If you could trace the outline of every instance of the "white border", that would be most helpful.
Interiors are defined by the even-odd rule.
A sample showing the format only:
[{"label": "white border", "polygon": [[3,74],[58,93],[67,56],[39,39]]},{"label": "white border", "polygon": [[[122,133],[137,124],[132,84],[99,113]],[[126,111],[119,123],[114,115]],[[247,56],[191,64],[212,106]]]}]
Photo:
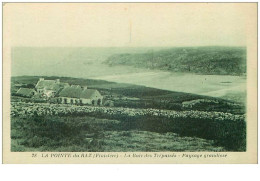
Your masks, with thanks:
[{"label": "white border", "polygon": [[[117,180],[126,181],[141,180],[145,181],[149,180],[193,180],[208,180],[213,181],[222,179],[223,181],[230,180],[235,181],[256,180],[260,180],[260,165],[72,165],[74,164],[67,165],[52,165],[47,164],[43,165],[0,165],[0,180],[15,180],[19,181],[24,180],[35,180],[39,181],[44,180],[61,180],[63,181],[68,180],[72,181],[81,180]],[[162,2],[226,2],[225,0],[211,1],[204,1],[184,0],[182,1],[159,1]],[[45,2],[43,1],[33,1],[29,0],[25,1],[19,0],[9,0],[3,2]],[[253,1],[230,0],[227,2],[259,2],[259,0]],[[110,2],[112,1],[87,1],[77,0],[77,2]],[[129,0],[125,1],[119,0],[114,0],[113,2],[139,2],[141,1],[133,1]],[[145,0],[141,2],[157,2],[153,0],[148,1]],[[0,94],[2,95],[2,79],[1,80],[1,85]],[[1,135],[0,143],[2,148],[2,134]],[[55,1],[58,2],[72,2],[70,1]],[[2,76],[2,63],[0,66]],[[1,9],[1,21],[2,19],[2,7]],[[2,104],[0,108],[2,113]],[[2,123],[0,127],[2,131]],[[1,35],[2,33],[2,26],[1,28]],[[258,70],[260,67],[258,63]],[[258,74],[258,81],[260,76]],[[258,140],[258,147],[259,145],[259,138]],[[259,16],[258,18],[258,24],[259,22]],[[2,56],[2,50],[1,52],[1,58]],[[1,156],[2,154],[2,149],[1,150]],[[2,97],[0,99],[2,101]],[[258,128],[259,130],[259,123]],[[2,156],[1,161],[2,163]]]}]

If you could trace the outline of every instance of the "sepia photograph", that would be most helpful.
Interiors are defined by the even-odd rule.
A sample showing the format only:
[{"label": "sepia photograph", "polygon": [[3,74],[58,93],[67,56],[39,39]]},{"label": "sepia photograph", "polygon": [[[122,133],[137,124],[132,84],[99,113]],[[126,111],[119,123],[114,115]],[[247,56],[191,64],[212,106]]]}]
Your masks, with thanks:
[{"label": "sepia photograph", "polygon": [[[4,103],[6,111],[4,116],[4,133],[9,140],[4,143],[9,154],[45,153],[48,159],[65,152],[71,156],[76,153],[99,157],[120,157],[124,162],[125,157],[139,157],[137,153],[151,153],[151,157],[160,157],[166,159],[176,154],[176,159],[197,157],[200,153],[209,153],[203,157],[221,159],[225,153],[247,154],[249,150],[253,156],[244,162],[255,162],[257,141],[251,137],[257,133],[257,125],[256,112],[250,107],[256,107],[250,96],[256,95],[257,78],[255,73],[257,69],[256,35],[257,3],[7,3],[3,5],[4,71]],[[230,162],[239,162],[239,155]],[[247,21],[251,17],[252,22]]]},{"label": "sepia photograph", "polygon": [[246,151],[246,121],[245,117],[246,85],[246,47],[184,47],[159,49],[159,48],[54,48],[12,48],[11,106],[11,151],[62,151],[66,152],[77,151],[102,151],[106,152],[149,151]]}]

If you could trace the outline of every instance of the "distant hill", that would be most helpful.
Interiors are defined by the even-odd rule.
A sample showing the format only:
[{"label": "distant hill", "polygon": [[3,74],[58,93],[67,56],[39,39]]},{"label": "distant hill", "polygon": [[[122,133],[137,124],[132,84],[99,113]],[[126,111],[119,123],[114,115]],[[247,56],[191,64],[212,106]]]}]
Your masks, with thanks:
[{"label": "distant hill", "polygon": [[167,71],[178,72],[188,72],[202,74],[232,75],[241,75],[246,73],[246,47],[178,47],[164,50],[156,51],[149,51],[145,53],[136,53],[132,54],[128,53],[120,54],[116,54],[109,57],[107,59],[104,63],[112,66],[115,65],[125,65],[137,67],[142,68],[154,69]]}]

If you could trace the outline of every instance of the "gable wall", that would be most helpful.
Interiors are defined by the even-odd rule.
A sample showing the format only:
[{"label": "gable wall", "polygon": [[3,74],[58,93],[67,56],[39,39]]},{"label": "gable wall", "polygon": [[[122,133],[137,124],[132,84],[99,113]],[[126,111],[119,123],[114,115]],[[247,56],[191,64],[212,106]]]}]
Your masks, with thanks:
[{"label": "gable wall", "polygon": [[103,99],[103,98],[99,92],[97,91],[95,91],[93,95],[92,93],[91,99],[96,99],[94,100],[99,99]]}]

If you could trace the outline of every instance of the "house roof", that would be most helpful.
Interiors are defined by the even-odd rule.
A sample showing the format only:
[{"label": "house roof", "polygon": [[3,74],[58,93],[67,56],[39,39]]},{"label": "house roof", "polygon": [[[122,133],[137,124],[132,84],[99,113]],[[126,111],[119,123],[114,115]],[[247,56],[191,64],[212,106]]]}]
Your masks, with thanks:
[{"label": "house roof", "polygon": [[79,86],[69,86],[71,87],[66,87],[60,92],[59,96],[62,97],[80,98],[89,99],[93,97],[95,95],[97,95],[99,97],[101,96],[99,92],[97,90],[93,89],[84,89],[84,90]]},{"label": "house roof", "polygon": [[39,80],[36,86],[37,89],[42,89],[51,90],[58,91],[60,88],[60,83],[57,83],[56,80]]},{"label": "house roof", "polygon": [[87,89],[83,90],[81,94],[81,98],[87,98],[85,99],[92,98],[94,95],[99,94],[101,96],[97,90],[95,89]]},{"label": "house roof", "polygon": [[36,92],[32,89],[28,88],[21,88],[17,91],[17,95],[18,94],[26,96],[30,96],[32,92]]},{"label": "house roof", "polygon": [[67,97],[80,98],[81,92],[82,92],[82,88],[81,87],[71,86],[69,87],[65,87],[64,90],[63,88],[59,94],[60,97]]}]

